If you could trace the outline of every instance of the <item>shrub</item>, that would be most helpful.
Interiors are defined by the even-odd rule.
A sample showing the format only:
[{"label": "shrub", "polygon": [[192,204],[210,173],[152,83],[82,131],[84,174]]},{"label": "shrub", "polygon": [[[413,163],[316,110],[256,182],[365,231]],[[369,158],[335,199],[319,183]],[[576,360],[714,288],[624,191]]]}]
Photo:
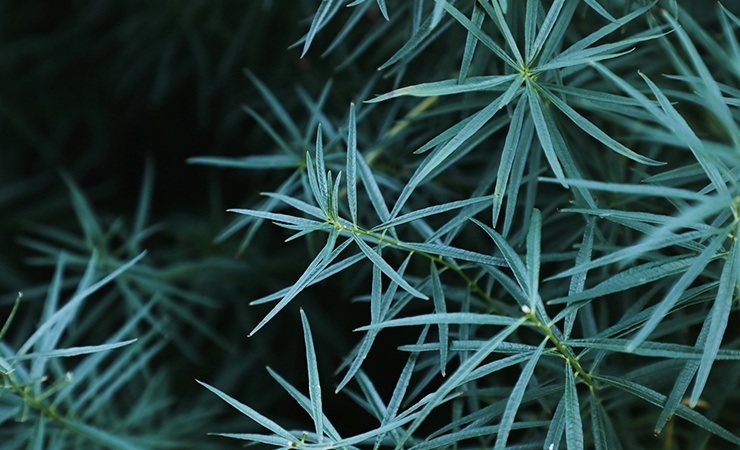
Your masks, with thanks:
[{"label": "shrub", "polygon": [[[740,381],[737,318],[740,281],[738,226],[740,219],[740,57],[737,13],[718,4],[711,8],[674,2],[450,0],[393,2],[321,0],[299,45],[312,91],[326,68],[312,56],[319,44],[336,74],[315,96],[300,86],[295,97],[282,94],[262,76],[246,71],[261,99],[245,105],[245,111],[273,141],[274,149],[239,157],[206,155],[189,159],[189,163],[275,173],[258,179],[273,185],[254,206],[230,209],[234,219],[218,238],[230,242],[241,235],[235,252],[246,257],[248,268],[215,254],[180,262],[179,270],[165,269],[179,253],[166,248],[143,255],[151,180],[145,177],[138,209],[129,228],[113,220],[104,228],[74,181],[66,181],[85,236],[80,239],[47,230],[46,236],[80,251],[71,254],[30,240],[57,268],[35,330],[27,318],[1,350],[3,417],[34,417],[29,426],[15,425],[7,432],[9,449],[27,445],[66,448],[92,441],[111,448],[151,448],[230,445],[230,440],[191,441],[192,429],[277,448],[705,448],[740,444],[740,422],[734,409]],[[209,280],[248,269],[254,277],[279,278],[301,266],[288,286],[251,301],[261,317],[251,320],[252,356],[279,352],[288,373],[266,370],[306,418],[269,408],[274,391],[235,394],[240,379],[256,370],[253,358],[242,366],[227,358],[199,373],[201,388],[184,410],[168,407],[180,397],[174,373],[187,364],[151,361],[169,335],[183,353],[197,360],[211,343],[227,346],[244,325],[238,316],[210,314]],[[220,296],[242,297],[244,288],[263,290],[274,281],[245,286],[232,281]],[[259,430],[227,414],[211,392],[252,420]],[[362,418],[325,393],[330,386],[353,401]],[[58,357],[73,357],[78,375],[68,379]],[[70,286],[64,276],[70,263],[84,269]],[[326,367],[339,352],[342,358],[333,381]],[[258,340],[262,334],[289,336],[273,345]],[[59,302],[61,290],[77,286],[67,302]],[[93,293],[102,297],[98,305],[81,307]],[[112,307],[121,323],[104,323]],[[40,380],[51,372],[56,382],[45,388]]]}]

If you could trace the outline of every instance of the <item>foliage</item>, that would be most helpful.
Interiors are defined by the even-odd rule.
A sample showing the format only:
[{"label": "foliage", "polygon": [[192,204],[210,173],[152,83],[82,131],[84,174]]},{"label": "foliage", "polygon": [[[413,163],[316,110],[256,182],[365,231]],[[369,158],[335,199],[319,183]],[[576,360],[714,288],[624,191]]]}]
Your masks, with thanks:
[{"label": "foliage", "polygon": [[[326,0],[294,2],[312,17],[292,49],[307,65],[292,95],[263,66],[248,67],[244,74],[257,95],[245,100],[243,110],[260,131],[251,137],[261,150],[237,156],[210,152],[187,159],[191,165],[246,170],[264,195],[229,209],[233,220],[216,237],[217,248],[197,255],[183,237],[169,245],[152,237],[185,223],[180,219],[149,226],[155,170],[148,164],[133,219],[101,219],[71,175],[63,175],[82,235],[49,225],[32,225],[20,242],[38,255],[32,262],[55,270],[51,283],[30,293],[35,303],[18,298],[0,335],[0,423],[7,448],[73,448],[94,443],[106,448],[199,448],[257,443],[268,448],[717,448],[740,443],[740,419],[735,412],[740,381],[737,325],[740,294],[740,76],[739,13],[720,3],[709,9],[672,1],[485,0]],[[232,62],[215,71],[208,62],[198,67],[202,105],[234,85],[225,81]],[[273,388],[241,386],[265,360],[282,363],[281,370],[267,369]],[[249,322],[248,348],[216,356],[242,337]],[[161,75],[154,91],[165,97],[174,78]],[[255,2],[250,12],[268,13],[270,2]],[[193,2],[194,16],[213,7],[206,2]],[[273,406],[290,398],[299,406],[277,410]],[[239,309],[245,294],[252,298],[250,312]],[[295,278],[264,296],[289,273]],[[339,363],[332,381],[326,365]],[[184,369],[189,388],[178,385]]]}]

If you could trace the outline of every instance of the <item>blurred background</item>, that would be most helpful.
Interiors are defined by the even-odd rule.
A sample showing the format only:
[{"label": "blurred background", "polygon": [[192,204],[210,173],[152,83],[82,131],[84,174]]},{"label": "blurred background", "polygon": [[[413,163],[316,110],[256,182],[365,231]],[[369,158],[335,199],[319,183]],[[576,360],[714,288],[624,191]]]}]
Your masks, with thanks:
[{"label": "blurred background", "polygon": [[[273,153],[276,142],[240,107],[245,104],[270,123],[276,122],[271,109],[245,71],[262,81],[300,127],[308,126],[306,108],[332,78],[333,86],[322,107],[328,120],[344,120],[350,100],[363,87],[351,83],[374,75],[376,68],[358,64],[335,70],[349,50],[338,50],[324,59],[317,52],[300,59],[300,47],[289,49],[307,30],[316,7],[316,1],[164,0],[160,1],[2,0],[0,4],[0,293],[0,324],[6,319],[18,290],[25,295],[6,341],[18,346],[34,331],[59,253],[72,254],[65,294],[71,294],[93,249],[124,261],[136,255],[130,247],[146,185],[147,231],[136,236],[136,249],[149,251],[141,265],[164,285],[141,288],[167,296],[161,315],[169,321],[168,329],[155,339],[165,342],[147,369],[161,371],[175,404],[164,412],[213,407],[198,423],[191,417],[183,439],[198,449],[209,431],[256,431],[255,426],[194,382],[195,377],[214,385],[288,426],[308,423],[308,419],[264,371],[267,364],[302,389],[305,383],[305,353],[297,308],[289,308],[251,340],[246,335],[270,308],[248,307],[248,302],[292,284],[306,265],[311,251],[302,243],[283,245],[286,234],[267,225],[247,247],[241,233],[216,239],[234,219],[225,209],[255,206],[260,192],[273,190],[288,172],[222,169],[187,163],[189,157],[214,155],[232,157]],[[335,284],[330,294],[317,287],[302,297],[302,306],[319,303],[309,311],[317,344],[327,352],[321,362],[328,389],[340,356],[350,348],[351,327],[341,339],[320,325],[327,301],[335,311],[355,314],[348,290],[339,293]],[[68,341],[101,342],[132,313],[114,304],[121,301],[114,294],[96,326],[83,326]],[[337,398],[335,421],[357,431],[365,428],[352,420],[350,404]],[[208,448],[239,448],[239,442],[207,437]],[[75,195],[84,197],[92,216],[81,217]],[[374,8],[362,19],[370,24],[382,19]],[[333,34],[317,39],[325,48]]]}]

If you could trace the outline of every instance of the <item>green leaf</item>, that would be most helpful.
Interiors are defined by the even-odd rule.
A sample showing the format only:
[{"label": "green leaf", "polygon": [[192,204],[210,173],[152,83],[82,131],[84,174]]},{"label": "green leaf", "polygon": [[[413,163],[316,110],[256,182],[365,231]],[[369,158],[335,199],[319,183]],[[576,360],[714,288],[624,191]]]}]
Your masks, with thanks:
[{"label": "green leaf", "polygon": [[[516,252],[502,236],[494,230],[473,218],[472,221],[480,227],[491,237],[498,248],[501,252],[507,264],[513,272],[519,286],[526,295],[530,298],[528,303],[533,304],[532,298],[529,296],[532,292],[528,270],[524,263]],[[530,306],[530,311],[535,311]]]},{"label": "green leaf", "polygon": [[520,52],[512,33],[506,21],[501,5],[496,0],[491,2],[480,2],[481,5],[493,20],[499,30],[502,34],[510,50],[513,55],[518,67],[524,67],[525,63]]},{"label": "green leaf", "polygon": [[491,314],[484,314],[464,312],[449,312],[443,313],[425,314],[402,318],[383,321],[359,327],[354,331],[365,331],[370,330],[404,326],[452,324],[498,325],[511,325],[519,322],[519,320],[510,317]]},{"label": "green leaf", "polygon": [[70,192],[73,208],[84,233],[87,245],[91,249],[98,248],[104,244],[103,233],[97,218],[92,208],[84,194],[80,188],[70,176],[63,173],[62,176]]},{"label": "green leaf", "polygon": [[544,349],[546,341],[543,341],[524,367],[516,384],[510,394],[504,412],[494,446],[494,450],[504,450],[517,413],[526,389],[532,377],[535,368]]},{"label": "green leaf", "polygon": [[384,274],[385,274],[405,290],[415,297],[423,299],[428,299],[428,297],[414,288],[385,261],[359,237],[355,234],[352,234],[352,238],[362,252],[373,264],[378,266]]},{"label": "green leaf", "polygon": [[290,442],[297,440],[292,434],[270,419],[262,415],[248,406],[243,404],[226,394],[216,388],[198,380],[195,381],[212,392],[240,412],[264,427]]},{"label": "green leaf", "polygon": [[543,450],[558,450],[564,434],[566,424],[565,423],[566,396],[564,394],[558,403],[557,407],[552,417],[548,431],[544,441]]},{"label": "green leaf", "polygon": [[643,164],[654,166],[666,164],[640,155],[629,149],[612,138],[585,118],[559,98],[545,89],[540,89],[548,99],[570,119],[575,124],[581,129],[599,141],[612,150],[626,157]]},{"label": "green leaf", "polygon": [[[439,272],[433,261],[430,261],[433,299],[435,311],[435,316],[443,316],[447,314],[446,303],[445,296],[440,278]],[[440,373],[445,377],[445,369],[448,358],[449,338],[449,324],[442,323],[438,324],[440,358]]]},{"label": "green leaf", "polygon": [[[536,38],[531,44],[525,57],[528,65],[529,64],[533,63],[535,58],[538,56],[548,39],[559,16],[565,1],[563,0],[555,0],[552,4],[540,27],[539,33],[537,34]],[[536,5],[539,2],[529,1],[527,7],[531,3]],[[532,15],[535,17],[529,20],[536,20],[536,12]],[[526,13],[529,14],[529,7]]]},{"label": "green leaf", "polygon": [[526,112],[526,96],[521,96],[514,111],[504,145],[502,151],[501,160],[498,167],[493,197],[492,222],[492,228],[496,227],[503,200],[514,162],[518,152],[524,147],[528,149],[533,135],[530,120],[524,121],[524,116]]},{"label": "green leaf", "polygon": [[607,434],[608,430],[605,421],[606,413],[595,393],[592,387],[589,391],[589,397],[591,408],[591,418],[594,448],[597,450],[609,450],[609,437]]},{"label": "green leaf", "polygon": [[[332,229],[326,244],[300,277],[280,301],[273,308],[252,330],[248,336],[252,336],[265,325],[281,310],[293,299],[307,287],[314,279],[318,277],[338,254],[338,252],[333,252],[335,243],[338,236],[336,229]],[[336,249],[341,250],[347,247],[351,241],[347,240]]]},{"label": "green leaf", "polygon": [[271,220],[279,224],[287,224],[297,226],[302,228],[315,227],[321,226],[323,222],[319,222],[314,220],[283,214],[264,211],[245,209],[229,209],[228,212]]},{"label": "green leaf", "polygon": [[[53,327],[60,323],[69,321],[81,302],[121,275],[144,258],[147,252],[144,251],[129,261],[123,264],[99,281],[93,284],[86,286],[81,283],[81,287],[66,304],[53,313],[44,323],[37,327],[35,331],[26,341],[16,354],[19,356],[27,353],[30,349],[39,339],[44,338],[53,334],[47,332]],[[96,258],[92,257],[89,266],[91,274],[95,264]]]},{"label": "green leaf", "polygon": [[302,140],[301,134],[298,128],[285,109],[271,91],[249,70],[245,70],[245,74],[252,82],[265,100],[277,119],[281,122],[292,139],[298,142]]},{"label": "green leaf", "polygon": [[[285,390],[301,407],[305,411],[310,415],[313,413],[311,400],[304,395],[268,366],[267,368],[268,372]],[[329,437],[334,440],[337,441],[341,439],[340,435],[323,412],[322,411],[323,419],[323,424],[324,430]],[[284,443],[281,437],[280,444],[281,445],[285,444]]]},{"label": "green leaf", "polygon": [[108,344],[104,344],[92,346],[86,346],[72,347],[41,352],[30,353],[9,358],[10,361],[19,361],[40,358],[71,357],[93,353],[103,352],[122,347],[130,344],[136,341],[138,339],[131,339],[125,341]]},{"label": "green leaf", "polygon": [[701,253],[661,301],[652,316],[632,340],[628,349],[633,350],[637,347],[650,335],[669,312],[684,292],[702,272],[710,261],[716,256],[716,252],[723,243],[730,231],[729,227],[717,235]]},{"label": "green leaf", "polygon": [[187,159],[188,164],[198,164],[207,165],[224,168],[249,169],[269,169],[296,168],[300,166],[300,161],[294,157],[287,155],[273,154],[271,155],[258,155],[234,158],[226,157],[214,157],[208,156],[192,157]]},{"label": "green leaf", "polygon": [[[527,83],[525,89],[529,103],[531,115],[539,141],[551,169],[560,183],[567,187],[566,178],[557,155],[555,144],[559,144],[558,140],[553,141],[553,137],[551,135],[551,131],[546,121],[541,100],[531,83]],[[567,153],[568,149],[559,149]]]},{"label": "green leaf", "polygon": [[428,207],[419,209],[411,212],[394,218],[377,226],[373,227],[371,231],[379,231],[433,215],[441,213],[492,200],[492,196],[487,196],[475,197],[466,199]]},{"label": "green leaf", "polygon": [[353,225],[357,225],[357,157],[358,152],[357,147],[357,136],[355,110],[355,105],[351,102],[349,115],[348,134],[347,160],[346,165],[347,181],[347,198],[349,206],[350,214]]},{"label": "green leaf", "polygon": [[[650,196],[700,201],[708,199],[706,196],[689,190],[658,186],[646,185],[611,183],[595,181],[568,179],[567,181],[568,185],[601,191],[630,194],[641,196]],[[548,183],[563,183],[560,179],[541,177],[540,181]]]},{"label": "green leaf", "polygon": [[[648,402],[657,406],[662,406],[665,402],[665,396],[649,388],[628,380],[609,376],[597,375],[593,375],[594,378],[638,397]],[[679,405],[675,414],[722,438],[736,445],[740,445],[740,437],[739,437],[695,411],[683,405]]]},{"label": "green leaf", "polygon": [[[460,71],[458,77],[458,83],[463,84],[466,80],[477,45],[478,39],[470,32],[468,32],[466,38],[465,46],[462,59]],[[476,2],[473,7],[470,23],[478,29],[480,30],[485,17],[482,9],[478,3]]]},{"label": "green leaf", "polygon": [[[474,23],[453,6],[449,3],[445,2],[444,5],[445,10],[462,25],[466,28],[467,31],[478,39],[482,44],[488,48],[503,61],[512,68],[518,71],[522,65],[515,62],[497,42],[488,35],[484,33],[478,25]],[[479,2],[480,5],[484,7],[489,6],[484,2]]]},{"label": "green leaf", "polygon": [[[592,338],[594,339],[575,339],[567,341],[568,345],[579,348],[594,348],[626,353],[632,353],[643,356],[665,358],[679,359],[698,360],[702,358],[702,349],[679,344],[645,341],[638,347],[634,349],[630,348],[631,341],[623,339]],[[718,350],[716,357],[717,360],[740,360],[740,350]]]},{"label": "green leaf", "polygon": [[304,46],[301,54],[301,58],[305,56],[318,31],[324,27],[330,18],[334,15],[341,4],[341,2],[337,0],[322,0],[314,16],[310,27],[305,39]]},{"label": "green leaf", "polygon": [[[390,423],[397,417],[398,413],[414,372],[419,353],[411,353],[400,374],[386,409],[386,413],[381,422],[381,425],[386,425]],[[429,329],[428,325],[424,327],[417,340],[417,345],[422,344],[425,340]],[[374,449],[378,449],[381,444],[385,434],[380,434],[376,439]],[[401,430],[398,429],[390,431],[392,432],[396,441],[402,439]]]},{"label": "green leaf", "polygon": [[439,256],[450,259],[459,259],[489,266],[507,267],[507,263],[503,258],[491,256],[467,250],[446,245],[425,243],[411,243],[405,242],[400,245],[403,248]]},{"label": "green leaf", "polygon": [[305,313],[301,307],[300,313],[306,350],[306,356],[308,368],[308,376],[309,394],[311,406],[311,415],[313,419],[319,443],[323,442],[323,433],[324,429],[323,418],[324,417],[322,404],[321,391],[316,354],[313,341],[310,327]]},{"label": "green leaf", "polygon": [[567,446],[568,450],[582,450],[584,446],[583,430],[581,418],[580,409],[574,374],[569,362],[565,366],[565,391],[564,395],[565,403],[565,430]]},{"label": "green leaf", "polygon": [[716,298],[713,303],[711,311],[707,320],[709,324],[709,329],[704,346],[701,361],[690,400],[691,409],[695,407],[706,384],[710,371],[719,351],[720,346],[726,330],[736,288],[740,285],[740,268],[738,264],[738,241],[736,238],[726,258],[720,278],[719,286]]},{"label": "green leaf", "polygon": [[396,449],[400,450],[431,412],[435,408],[455,389],[465,382],[469,374],[475,369],[512,333],[526,320],[522,318],[495,335],[460,365],[457,369],[431,396],[427,397],[427,402],[423,408],[419,411],[416,417],[403,436],[396,444]]},{"label": "green leaf", "polygon": [[424,97],[429,97],[450,95],[468,92],[472,92],[487,91],[499,86],[513,82],[518,76],[516,73],[509,75],[500,75],[469,77],[462,83],[455,79],[450,79],[442,81],[419,84],[397,89],[369,100],[365,103],[375,103],[403,96]]},{"label": "green leaf", "polygon": [[528,283],[529,290],[527,294],[530,300],[530,310],[534,311],[537,307],[539,302],[539,279],[541,256],[541,235],[542,219],[540,209],[534,209],[531,219],[529,230],[527,236],[527,253],[526,257],[528,278]]}]

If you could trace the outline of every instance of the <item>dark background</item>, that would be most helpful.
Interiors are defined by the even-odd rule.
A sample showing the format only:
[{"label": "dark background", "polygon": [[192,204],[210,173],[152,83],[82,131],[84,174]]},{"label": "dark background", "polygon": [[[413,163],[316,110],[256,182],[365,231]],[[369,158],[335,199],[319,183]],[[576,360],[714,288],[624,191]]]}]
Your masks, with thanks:
[{"label": "dark background", "polygon": [[[117,220],[130,224],[137,205],[147,160],[153,165],[155,178],[150,222],[162,225],[160,231],[143,242],[149,264],[163,269],[179,261],[231,260],[227,271],[215,264],[212,269],[172,281],[177,285],[214,299],[218,305],[201,312],[219,336],[207,336],[184,325],[180,331],[187,341],[170,343],[154,362],[172,369],[175,395],[186,406],[203,397],[235,423],[194,424],[192,432],[200,437],[211,431],[257,431],[251,423],[194,382],[195,378],[211,383],[287,426],[303,427],[311,422],[265,372],[267,364],[305,391],[305,354],[297,307],[288,308],[251,340],[245,336],[270,307],[249,307],[247,302],[292,284],[306,266],[311,251],[304,243],[282,244],[287,234],[266,225],[250,247],[240,252],[241,234],[217,243],[214,238],[233,220],[226,208],[255,206],[259,192],[273,189],[286,173],[219,169],[186,163],[189,157],[206,155],[237,156],[273,153],[276,144],[239,106],[246,103],[272,123],[276,122],[262,96],[243,72],[246,68],[265,83],[302,127],[306,111],[295,93],[298,86],[315,99],[331,76],[335,84],[323,111],[343,118],[352,96],[360,89],[347,74],[363,68],[351,67],[339,74],[334,70],[338,60],[311,54],[300,59],[300,48],[287,49],[306,32],[316,6],[314,1],[213,1],[5,1],[0,1],[0,290],[0,317],[5,317],[17,291],[25,291],[20,316],[32,317],[39,309],[53,269],[27,241],[51,242],[61,251],[67,248],[40,231],[48,227],[81,236],[81,230],[63,177],[68,175],[83,191],[103,224],[109,225]],[[312,288],[300,298],[313,323],[326,389],[332,388],[332,373],[355,339],[349,326],[340,337],[321,325],[327,305],[347,318],[347,324],[362,325],[366,308],[351,304],[352,288]],[[325,402],[338,427],[354,432],[366,429],[351,412],[358,409],[341,394]],[[325,47],[332,34],[316,41]],[[369,24],[379,19],[376,13],[366,19]],[[235,440],[224,445],[240,446]]]}]

